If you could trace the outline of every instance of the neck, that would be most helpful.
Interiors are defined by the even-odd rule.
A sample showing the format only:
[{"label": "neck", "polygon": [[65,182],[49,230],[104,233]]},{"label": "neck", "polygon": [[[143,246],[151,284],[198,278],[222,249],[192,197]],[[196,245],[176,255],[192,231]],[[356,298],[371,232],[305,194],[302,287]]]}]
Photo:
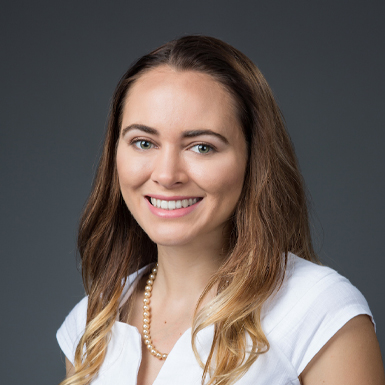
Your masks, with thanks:
[{"label": "neck", "polygon": [[178,246],[164,246],[158,245],[158,273],[155,285],[160,289],[159,291],[172,300],[182,300],[185,302],[192,302],[196,303],[213,274],[217,271],[223,261],[224,256],[220,247],[208,244],[200,243],[199,244]]}]

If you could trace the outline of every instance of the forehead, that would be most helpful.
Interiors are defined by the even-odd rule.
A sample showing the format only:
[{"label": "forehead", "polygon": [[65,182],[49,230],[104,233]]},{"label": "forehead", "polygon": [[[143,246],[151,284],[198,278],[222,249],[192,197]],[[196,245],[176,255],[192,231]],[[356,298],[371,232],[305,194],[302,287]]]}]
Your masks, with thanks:
[{"label": "forehead", "polygon": [[219,81],[209,74],[192,70],[180,70],[174,67],[167,65],[160,65],[141,74],[133,84],[128,92],[128,96],[140,89],[142,91],[157,87],[164,86],[171,83],[182,90],[184,88],[193,88],[198,92],[209,92],[210,90],[214,93],[220,93],[225,97],[232,101],[232,97],[226,88]]},{"label": "forehead", "polygon": [[139,77],[130,88],[125,99],[123,114],[123,126],[125,120],[146,119],[158,120],[158,124],[165,119],[174,121],[179,120],[181,124],[193,120],[198,124],[204,120],[208,123],[223,125],[224,121],[230,120],[233,124],[237,121],[235,103],[232,96],[224,86],[210,75],[196,71],[187,70],[183,71],[165,65],[150,70]]}]

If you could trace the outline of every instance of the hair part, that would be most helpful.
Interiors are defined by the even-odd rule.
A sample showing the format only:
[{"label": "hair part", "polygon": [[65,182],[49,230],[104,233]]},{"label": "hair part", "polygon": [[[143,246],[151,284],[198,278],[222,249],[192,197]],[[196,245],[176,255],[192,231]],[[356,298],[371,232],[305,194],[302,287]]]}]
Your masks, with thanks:
[{"label": "hair part", "polygon": [[[242,192],[231,220],[231,233],[226,260],[210,281],[197,304],[197,309],[210,289],[218,284],[218,295],[194,316],[192,332],[192,347],[203,370],[202,383],[230,385],[246,372],[259,356],[269,350],[269,344],[261,326],[261,314],[263,303],[282,285],[288,252],[292,252],[307,260],[317,260],[312,246],[304,188],[293,147],[285,128],[282,116],[267,82],[256,66],[244,54],[218,39],[204,36],[185,36],[164,45],[139,59],[123,76],[114,93],[103,151],[92,190],[80,222],[78,240],[78,247],[82,262],[82,274],[88,301],[86,329],[77,347],[75,357],[75,374],[60,385],[86,385],[98,372],[105,356],[110,332],[119,310],[119,303],[124,282],[129,274],[158,259],[156,245],[139,226],[127,208],[120,193],[116,167],[116,148],[120,134],[123,110],[130,87],[144,73],[163,65],[167,65],[179,71],[197,71],[211,76],[228,90],[232,96],[248,147],[248,160]],[[211,324],[215,325],[214,339],[208,359],[204,364],[197,353],[195,341],[198,332]]]}]

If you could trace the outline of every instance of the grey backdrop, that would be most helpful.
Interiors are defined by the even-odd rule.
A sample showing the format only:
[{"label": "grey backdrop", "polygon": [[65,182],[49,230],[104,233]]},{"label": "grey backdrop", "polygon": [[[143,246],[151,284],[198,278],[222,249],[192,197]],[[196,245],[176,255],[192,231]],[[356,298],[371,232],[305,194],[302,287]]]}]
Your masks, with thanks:
[{"label": "grey backdrop", "polygon": [[132,1],[14,1],[3,4],[0,14],[1,46],[1,140],[0,147],[1,187],[1,338],[0,383],[5,384],[57,384],[64,376],[63,358],[56,343],[55,333],[66,315],[83,295],[81,277],[77,270],[75,238],[79,215],[89,192],[103,137],[110,99],[117,81],[131,62],[146,52],[171,39],[187,33],[204,33],[223,39],[247,54],[261,69],[275,92],[294,143],[311,198],[316,248],[323,261],[348,277],[365,295],[376,319],[378,336],[383,353],[385,348],[384,271],[385,266],[383,249],[385,208],[384,155],[384,72],[385,66],[384,43],[385,2],[372,0],[358,1],[325,0],[321,1]]}]

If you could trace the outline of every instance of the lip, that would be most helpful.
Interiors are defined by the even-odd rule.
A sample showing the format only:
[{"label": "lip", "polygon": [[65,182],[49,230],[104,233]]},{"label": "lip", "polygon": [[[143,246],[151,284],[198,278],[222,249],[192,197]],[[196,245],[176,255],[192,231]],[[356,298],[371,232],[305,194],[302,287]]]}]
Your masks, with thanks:
[{"label": "lip", "polygon": [[195,196],[167,196],[152,194],[148,194],[150,195],[146,195],[146,197],[155,198],[161,200],[169,201],[174,200],[192,199],[197,198],[201,199],[203,197]]},{"label": "lip", "polygon": [[[162,218],[177,218],[182,217],[189,214],[196,209],[201,202],[204,199],[200,197],[182,196],[167,197],[159,195],[148,195],[144,197],[144,198],[152,214]],[[180,200],[194,198],[200,198],[197,202],[189,207],[171,210],[167,210],[155,207],[149,201],[148,197],[167,201],[174,200]]]}]

